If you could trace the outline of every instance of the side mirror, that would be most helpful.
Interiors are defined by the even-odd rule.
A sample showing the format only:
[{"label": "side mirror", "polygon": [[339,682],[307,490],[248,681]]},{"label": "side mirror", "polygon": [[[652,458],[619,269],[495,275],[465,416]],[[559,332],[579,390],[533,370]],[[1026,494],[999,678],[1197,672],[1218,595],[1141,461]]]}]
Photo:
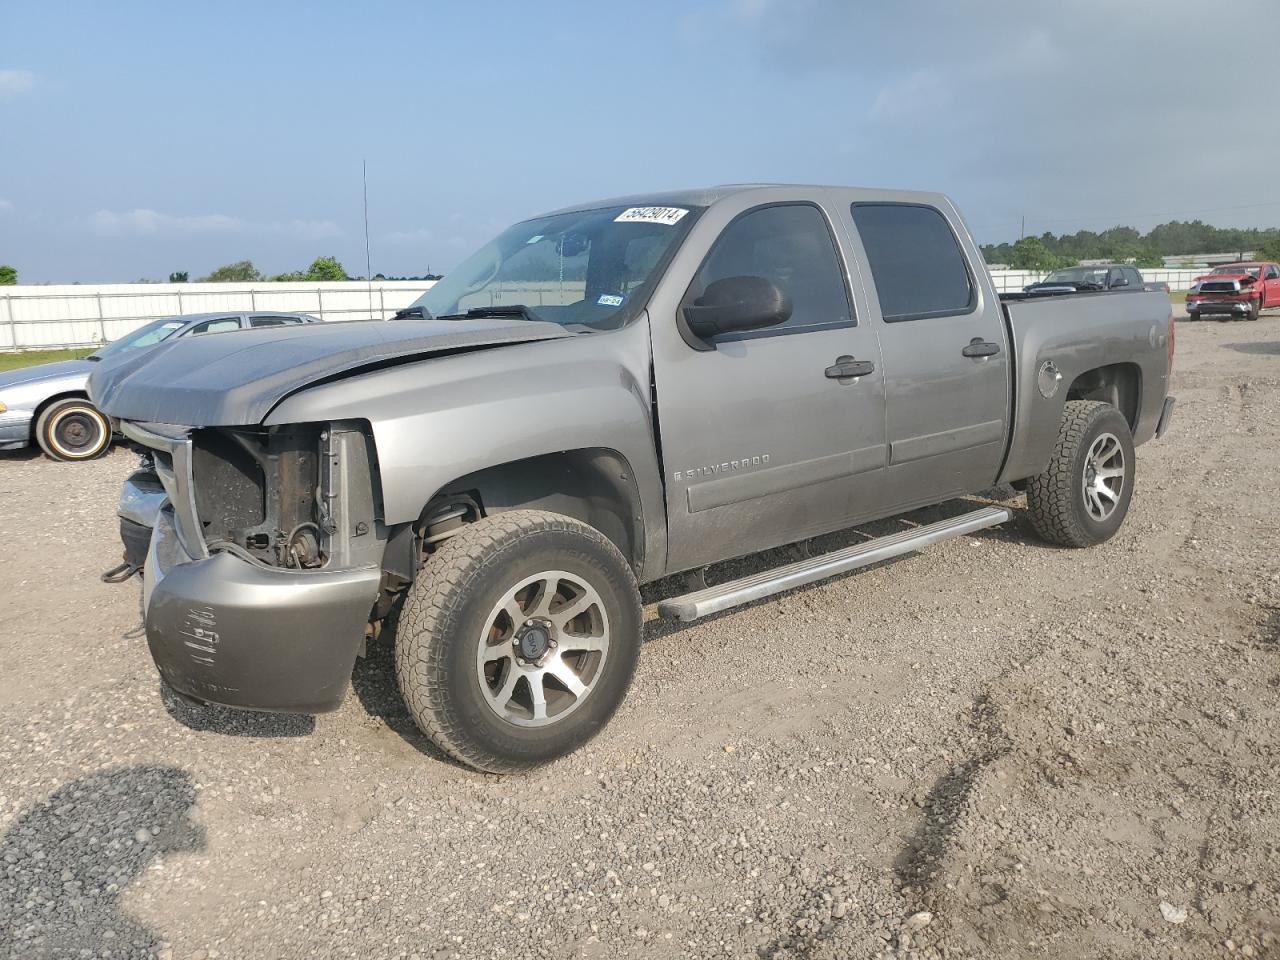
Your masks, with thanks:
[{"label": "side mirror", "polygon": [[1111,282],[1110,286],[1112,289],[1120,287],[1125,287],[1129,286],[1129,280],[1123,276],[1115,279]]},{"label": "side mirror", "polygon": [[760,276],[735,276],[712,281],[695,302],[684,307],[683,314],[691,332],[697,337],[704,340],[720,334],[753,330],[782,324],[791,318],[793,308],[790,298],[772,282]]}]

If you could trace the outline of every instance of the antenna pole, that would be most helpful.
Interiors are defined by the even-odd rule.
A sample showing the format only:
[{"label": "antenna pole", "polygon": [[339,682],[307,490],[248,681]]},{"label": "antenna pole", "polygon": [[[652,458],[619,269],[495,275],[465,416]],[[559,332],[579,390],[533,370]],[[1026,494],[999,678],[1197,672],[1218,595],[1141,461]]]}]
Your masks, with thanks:
[{"label": "antenna pole", "polygon": [[369,234],[368,199],[367,188],[367,159],[362,159],[363,210],[364,214],[364,228],[366,247],[366,275],[368,291],[369,310],[371,317],[373,312],[373,295],[371,261],[371,252]]}]

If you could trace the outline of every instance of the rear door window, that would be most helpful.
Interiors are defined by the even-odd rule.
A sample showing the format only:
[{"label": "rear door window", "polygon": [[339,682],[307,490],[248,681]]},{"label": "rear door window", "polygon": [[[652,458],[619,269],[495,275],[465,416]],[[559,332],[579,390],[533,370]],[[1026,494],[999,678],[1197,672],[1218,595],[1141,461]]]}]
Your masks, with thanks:
[{"label": "rear door window", "polygon": [[254,316],[250,318],[250,325],[255,328],[264,327],[271,327],[297,324],[301,323],[301,319],[297,317],[281,316]]},{"label": "rear door window", "polygon": [[865,249],[885,322],[897,322],[970,313],[976,307],[976,293],[966,260],[955,235],[943,214],[932,206],[903,203],[854,203],[851,208],[852,216]]},{"label": "rear door window", "polygon": [[233,316],[208,320],[197,324],[188,331],[187,335],[194,336],[226,332],[241,329],[241,324],[239,316]]}]

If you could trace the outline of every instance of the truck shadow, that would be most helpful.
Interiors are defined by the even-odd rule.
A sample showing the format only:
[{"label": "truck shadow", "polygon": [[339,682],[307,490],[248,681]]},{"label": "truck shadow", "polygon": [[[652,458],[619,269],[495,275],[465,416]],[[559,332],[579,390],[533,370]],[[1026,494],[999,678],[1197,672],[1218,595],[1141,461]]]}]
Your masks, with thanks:
[{"label": "truck shadow", "polygon": [[310,715],[259,712],[233,709],[211,705],[200,705],[184,701],[162,682],[159,686],[159,694],[166,711],[177,722],[194,731],[215,733],[227,736],[262,738],[302,737],[309,736],[315,731],[315,717]]},{"label": "truck shadow", "polygon": [[[807,555],[815,556],[896,532],[958,516],[995,503],[1016,501],[1021,496],[1010,488],[1002,487],[924,508],[889,519],[787,545],[758,554],[713,565],[707,569],[707,584],[713,585],[793,562]],[[352,688],[367,713],[383,722],[413,748],[427,756],[468,770],[433,745],[418,729],[401,696],[395,677],[393,644],[384,640],[369,642],[367,656],[357,659],[352,678]],[[647,644],[735,613],[732,609],[691,624],[650,617],[643,626],[642,642]],[[1022,511],[1015,509],[1013,523],[981,530],[969,535],[977,540],[1037,543],[1022,519]],[[642,602],[647,606],[690,591],[685,574],[660,579],[641,588]],[[842,576],[851,576],[908,559],[910,553]],[[756,602],[762,604],[821,586],[820,582]]]},{"label": "truck shadow", "polygon": [[161,937],[125,913],[120,902],[127,888],[157,858],[175,853],[204,851],[206,844],[203,828],[188,819],[196,800],[194,783],[189,773],[175,767],[142,765],[102,771],[70,782],[17,816],[0,842],[0,957],[152,956]]},{"label": "truck shadow", "polygon": [[1280,341],[1271,341],[1267,342],[1249,342],[1229,343],[1224,346],[1237,352],[1254,355],[1280,355]]},{"label": "truck shadow", "polygon": [[[975,496],[951,500],[880,521],[786,545],[746,557],[711,565],[705,572],[706,585],[713,586],[756,574],[809,557],[815,557],[874,539],[958,516],[994,504],[1008,504],[1015,511],[1011,523],[983,529],[966,536],[981,541],[1016,543],[1047,549],[1056,549],[1040,542],[1035,536],[1021,509],[1014,505],[1021,495],[1008,486],[980,492]],[[645,622],[643,640],[647,643],[680,633],[701,623],[708,623],[741,610],[819,588],[825,584],[894,565],[914,555],[906,554],[738,607],[705,617],[693,624],[653,617]],[[677,574],[647,585],[641,589],[642,601],[646,607],[699,588],[685,574]]]},{"label": "truck shadow", "polygon": [[401,696],[395,676],[394,645],[386,640],[369,641],[366,656],[357,659],[352,676],[352,689],[367,713],[380,720],[410,746],[431,759],[469,770],[435,746],[418,728]]}]

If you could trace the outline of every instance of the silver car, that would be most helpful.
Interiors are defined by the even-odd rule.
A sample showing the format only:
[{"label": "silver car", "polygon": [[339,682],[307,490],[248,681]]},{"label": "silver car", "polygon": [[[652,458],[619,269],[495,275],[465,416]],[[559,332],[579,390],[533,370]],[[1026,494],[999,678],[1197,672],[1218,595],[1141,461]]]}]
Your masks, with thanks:
[{"label": "silver car", "polygon": [[0,450],[22,449],[34,442],[54,460],[79,461],[99,457],[108,447],[113,436],[112,422],[89,401],[85,382],[99,363],[179,337],[228,332],[242,329],[319,322],[318,318],[303,313],[220,312],[174,316],[155,320],[106,345],[86,358],[43,364],[0,373]]}]

